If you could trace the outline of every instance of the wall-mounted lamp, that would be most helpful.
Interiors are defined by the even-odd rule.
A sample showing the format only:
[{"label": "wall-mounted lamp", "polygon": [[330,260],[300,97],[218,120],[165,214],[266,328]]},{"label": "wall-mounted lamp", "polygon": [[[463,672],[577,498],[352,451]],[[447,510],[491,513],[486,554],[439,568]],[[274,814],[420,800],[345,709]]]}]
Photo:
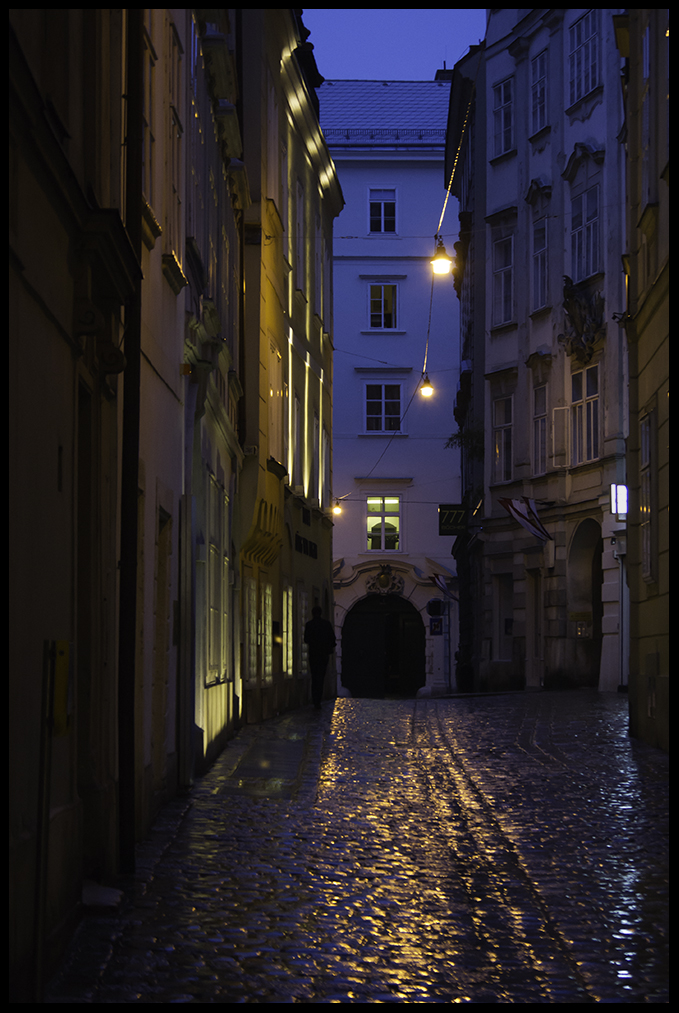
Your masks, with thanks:
[{"label": "wall-mounted lamp", "polygon": [[342,513],[342,509],[341,504],[339,499],[336,499],[334,504],[332,508],[333,515],[339,515]]},{"label": "wall-mounted lamp", "polygon": [[434,273],[440,275],[446,275],[451,273],[453,262],[448,255],[444,245],[442,239],[438,236],[435,255],[431,262]]},{"label": "wall-mounted lamp", "polygon": [[627,486],[623,484],[611,484],[610,491],[610,509],[612,514],[615,514],[618,521],[626,521],[628,509],[628,493]]}]

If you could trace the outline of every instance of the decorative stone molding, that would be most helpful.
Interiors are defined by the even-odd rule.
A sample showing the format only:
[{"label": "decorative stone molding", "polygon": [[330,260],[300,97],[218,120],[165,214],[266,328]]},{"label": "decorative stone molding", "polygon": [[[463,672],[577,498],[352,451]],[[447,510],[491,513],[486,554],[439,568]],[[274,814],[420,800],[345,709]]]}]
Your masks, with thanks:
[{"label": "decorative stone molding", "polygon": [[559,340],[565,347],[567,354],[572,355],[582,364],[587,364],[592,358],[597,344],[603,341],[606,331],[604,319],[604,297],[597,289],[588,293],[580,285],[576,286],[570,277],[564,275],[563,303],[565,314],[565,332],[559,335]]},{"label": "decorative stone molding", "polygon": [[377,573],[374,573],[366,577],[365,584],[367,593],[380,594],[402,594],[404,587],[404,581],[403,577],[393,572],[392,567],[388,564],[383,564]]}]

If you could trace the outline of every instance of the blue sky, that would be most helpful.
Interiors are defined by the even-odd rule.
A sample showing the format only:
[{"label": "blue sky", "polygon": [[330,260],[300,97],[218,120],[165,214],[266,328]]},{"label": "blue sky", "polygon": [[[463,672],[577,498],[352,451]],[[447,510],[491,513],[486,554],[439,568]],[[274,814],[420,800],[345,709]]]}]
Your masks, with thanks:
[{"label": "blue sky", "polygon": [[390,80],[433,80],[436,72],[445,63],[449,69],[466,53],[470,45],[478,43],[485,33],[486,9],[445,8],[441,9],[304,9],[302,17],[305,25],[311,32],[309,40],[313,45],[319,71],[327,79]]}]

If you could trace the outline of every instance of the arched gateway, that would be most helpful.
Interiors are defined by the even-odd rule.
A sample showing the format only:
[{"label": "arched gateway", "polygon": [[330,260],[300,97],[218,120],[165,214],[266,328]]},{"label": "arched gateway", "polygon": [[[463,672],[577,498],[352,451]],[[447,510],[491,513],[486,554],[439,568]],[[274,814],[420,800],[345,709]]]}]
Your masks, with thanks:
[{"label": "arched gateway", "polygon": [[354,604],[346,616],[341,633],[342,657],[342,684],[355,697],[414,696],[425,683],[425,627],[418,610],[408,601],[399,595],[370,595]]}]

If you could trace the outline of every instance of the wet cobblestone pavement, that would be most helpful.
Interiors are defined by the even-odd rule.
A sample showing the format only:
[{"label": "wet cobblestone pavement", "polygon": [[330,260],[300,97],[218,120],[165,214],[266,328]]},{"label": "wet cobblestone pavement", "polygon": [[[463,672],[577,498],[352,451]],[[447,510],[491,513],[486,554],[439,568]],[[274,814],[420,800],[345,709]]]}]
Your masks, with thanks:
[{"label": "wet cobblestone pavement", "polygon": [[120,913],[87,917],[64,968],[49,988],[46,1002],[157,1003],[381,1002],[494,1003],[668,1002],[667,907],[667,756],[627,738],[627,699],[614,695],[582,692],[408,701],[340,700],[243,730],[187,798],[168,805],[139,854],[138,874],[125,884],[126,900]]}]

